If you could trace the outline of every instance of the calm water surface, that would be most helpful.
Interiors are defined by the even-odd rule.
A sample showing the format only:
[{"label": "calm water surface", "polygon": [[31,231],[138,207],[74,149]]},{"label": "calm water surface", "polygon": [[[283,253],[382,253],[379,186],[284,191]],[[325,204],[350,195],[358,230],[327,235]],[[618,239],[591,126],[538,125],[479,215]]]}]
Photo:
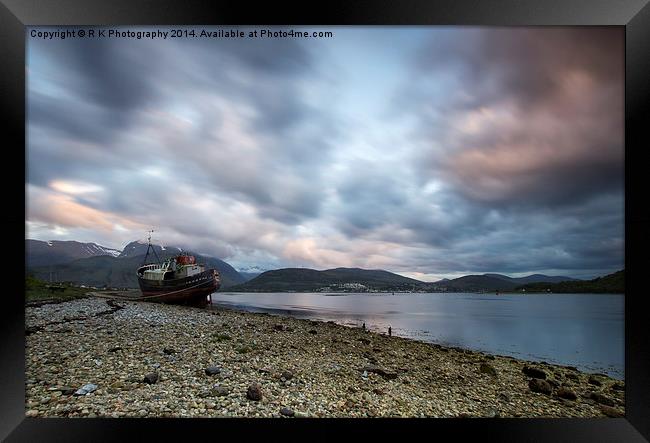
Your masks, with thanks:
[{"label": "calm water surface", "polygon": [[585,294],[495,295],[460,293],[452,294],[343,294],[300,293],[212,293],[213,305],[255,312],[262,312],[332,322],[358,328],[364,321],[369,329],[385,333],[390,324],[394,335],[529,360],[576,366],[586,372],[602,372],[619,379],[624,378],[624,296],[617,294]]}]

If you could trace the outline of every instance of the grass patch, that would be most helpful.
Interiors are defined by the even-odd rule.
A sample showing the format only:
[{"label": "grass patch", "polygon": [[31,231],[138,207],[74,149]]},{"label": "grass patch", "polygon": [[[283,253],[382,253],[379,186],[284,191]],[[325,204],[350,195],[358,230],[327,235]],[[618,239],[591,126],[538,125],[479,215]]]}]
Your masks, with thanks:
[{"label": "grass patch", "polygon": [[66,301],[75,299],[85,297],[89,289],[76,287],[69,284],[51,284],[28,275],[25,279],[25,302],[47,300]]}]

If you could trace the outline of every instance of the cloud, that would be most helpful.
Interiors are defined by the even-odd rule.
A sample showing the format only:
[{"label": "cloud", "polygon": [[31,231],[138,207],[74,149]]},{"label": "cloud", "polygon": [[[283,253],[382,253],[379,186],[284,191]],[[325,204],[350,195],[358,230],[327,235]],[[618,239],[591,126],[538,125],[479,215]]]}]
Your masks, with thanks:
[{"label": "cloud", "polygon": [[[311,266],[320,269],[343,266],[381,268],[430,279],[474,272],[594,274],[623,267],[623,51],[621,30],[598,28],[457,28],[336,31],[337,38],[320,42],[289,39],[135,41],[107,40],[96,46],[86,40],[29,41],[27,178],[28,234],[93,241],[117,248],[155,228],[159,241],[215,255],[241,267]],[[372,32],[394,32],[396,47],[388,49]]]},{"label": "cloud", "polygon": [[[442,176],[465,197],[479,203],[501,206],[550,206],[577,203],[600,192],[621,192],[623,163],[623,33],[620,29],[606,28],[573,29],[565,28],[487,28],[468,32],[456,39],[434,40],[424,48],[414,70],[417,76],[438,76],[444,85],[444,95],[439,88],[408,86],[407,100],[411,112],[418,112],[420,140],[422,144],[421,174]],[[435,109],[426,113],[427,106]]]}]

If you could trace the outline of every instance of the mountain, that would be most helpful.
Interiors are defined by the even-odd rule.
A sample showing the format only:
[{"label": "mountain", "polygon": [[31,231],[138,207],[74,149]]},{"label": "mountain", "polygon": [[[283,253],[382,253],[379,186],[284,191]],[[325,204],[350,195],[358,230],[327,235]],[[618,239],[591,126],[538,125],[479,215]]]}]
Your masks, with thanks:
[{"label": "mountain", "polygon": [[25,239],[26,255],[26,263],[29,268],[40,266],[52,265],[69,263],[77,259],[101,256],[110,256],[115,257],[119,255],[120,251],[102,246],[95,243],[85,243],[74,241],[43,241],[31,239]]},{"label": "mountain", "polygon": [[[113,250],[113,252],[100,255],[98,250],[96,256],[62,260],[57,261],[55,256],[37,255],[36,265],[28,265],[30,273],[37,278],[47,281],[51,278],[55,281],[66,281],[93,286],[101,287],[105,285],[111,287],[138,288],[137,278],[135,274],[136,269],[142,264],[148,245],[140,242],[130,242],[122,252]],[[217,258],[195,254],[191,254],[196,256],[197,261],[217,270],[221,276],[221,287],[225,288],[247,281],[234,268],[227,263]],[[163,247],[159,245],[152,245],[161,261],[177,254],[182,249],[177,247]],[[47,261],[47,259],[53,257],[55,261]]]},{"label": "mountain", "polygon": [[[144,256],[147,251],[148,243],[140,241],[133,241],[126,245],[123,250],[119,255],[120,258],[131,257]],[[171,254],[175,254],[182,251],[182,248],[173,246],[166,247],[159,245],[152,244],[153,248],[158,255]]]},{"label": "mountain", "polygon": [[516,289],[521,291],[534,292],[572,293],[624,293],[625,285],[624,269],[617,272],[601,277],[586,281],[566,281],[554,283],[531,283],[517,287]]},{"label": "mountain", "polygon": [[338,268],[321,271],[304,268],[286,268],[265,272],[245,283],[229,288],[229,291],[252,292],[272,292],[295,291],[300,292],[325,291],[346,291],[361,292],[369,290],[384,291],[408,290],[419,287],[425,287],[425,283],[417,280],[405,277],[382,270],[367,270],[356,268]]},{"label": "mountain", "polygon": [[248,267],[238,268],[237,270],[242,277],[244,277],[245,281],[249,281],[270,269],[266,268],[262,268],[258,266],[250,266]]}]

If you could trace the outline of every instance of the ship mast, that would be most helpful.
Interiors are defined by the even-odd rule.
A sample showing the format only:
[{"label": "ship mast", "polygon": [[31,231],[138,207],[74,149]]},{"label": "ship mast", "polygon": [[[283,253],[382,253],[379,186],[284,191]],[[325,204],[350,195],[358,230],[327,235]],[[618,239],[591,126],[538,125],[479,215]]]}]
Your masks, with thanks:
[{"label": "ship mast", "polygon": [[155,249],[151,244],[151,235],[154,231],[153,229],[149,231],[148,232],[148,244],[147,251],[145,257],[143,261],[143,265],[145,264],[149,254],[150,249],[151,250],[156,258],[158,264],[160,264],[160,260],[156,253]]}]

